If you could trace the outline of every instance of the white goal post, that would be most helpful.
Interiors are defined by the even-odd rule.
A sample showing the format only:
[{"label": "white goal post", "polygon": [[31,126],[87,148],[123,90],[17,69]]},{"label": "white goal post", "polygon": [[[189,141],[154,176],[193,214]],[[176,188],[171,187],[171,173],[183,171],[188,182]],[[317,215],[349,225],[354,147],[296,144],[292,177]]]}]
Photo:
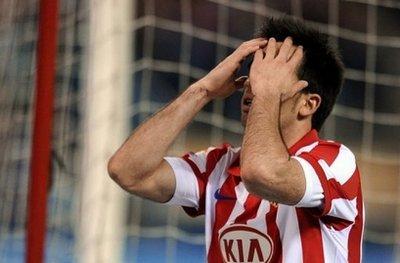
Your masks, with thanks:
[{"label": "white goal post", "polygon": [[124,230],[126,223],[126,206],[127,196],[107,175],[107,160],[122,142],[129,132],[129,114],[128,109],[130,97],[130,77],[129,66],[131,50],[131,40],[130,25],[132,8],[130,0],[90,0],[89,38],[86,61],[87,76],[84,96],[83,153],[81,176],[77,196],[80,200],[78,213],[79,221],[77,225],[77,249],[76,253],[78,262],[121,262],[123,245],[125,240]]}]

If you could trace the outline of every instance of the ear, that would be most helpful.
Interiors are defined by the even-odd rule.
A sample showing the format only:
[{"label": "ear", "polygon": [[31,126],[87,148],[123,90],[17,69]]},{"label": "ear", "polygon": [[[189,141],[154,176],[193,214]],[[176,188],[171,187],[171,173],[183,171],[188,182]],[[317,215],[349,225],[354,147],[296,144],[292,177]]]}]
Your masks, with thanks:
[{"label": "ear", "polygon": [[299,113],[300,117],[304,118],[305,117],[310,116],[316,112],[319,107],[321,103],[321,96],[315,93],[311,93],[309,94],[304,94],[302,99],[300,100],[301,104],[299,109]]}]

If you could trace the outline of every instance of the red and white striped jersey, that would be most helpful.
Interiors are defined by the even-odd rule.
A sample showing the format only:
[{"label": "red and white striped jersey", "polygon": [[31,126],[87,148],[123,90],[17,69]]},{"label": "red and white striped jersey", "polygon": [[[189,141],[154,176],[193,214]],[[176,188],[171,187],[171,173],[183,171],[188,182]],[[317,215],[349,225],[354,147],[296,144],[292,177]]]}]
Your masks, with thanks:
[{"label": "red and white striped jersey", "polygon": [[234,148],[226,144],[217,148],[210,148],[206,151],[185,154],[182,158],[164,157],[173,169],[176,177],[176,188],[174,196],[168,203],[182,206],[189,215],[194,216],[205,214],[205,231],[207,258],[209,262],[361,262],[364,215],[360,176],[353,153],[343,144],[319,139],[317,131],[312,130],[288,150],[291,157],[299,161],[304,171],[306,182],[306,191],[301,201],[293,206],[278,204],[249,194],[241,180],[239,162],[240,148]]}]

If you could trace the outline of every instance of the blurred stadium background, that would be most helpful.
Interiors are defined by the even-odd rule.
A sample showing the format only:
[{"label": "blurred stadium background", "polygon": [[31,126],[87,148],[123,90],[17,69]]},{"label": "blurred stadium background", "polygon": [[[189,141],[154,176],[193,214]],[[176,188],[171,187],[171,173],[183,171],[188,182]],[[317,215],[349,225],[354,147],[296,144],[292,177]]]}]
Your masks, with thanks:
[{"label": "blurred stadium background", "polygon": [[[400,262],[400,2],[396,0],[246,0],[59,0],[59,22],[52,151],[51,179],[49,188],[46,245],[46,262],[204,262],[203,218],[189,218],[178,208],[164,206],[129,196],[116,187],[107,176],[106,169],[107,160],[132,129],[176,96],[191,83],[202,76],[244,40],[251,38],[253,32],[266,16],[292,15],[301,18],[330,36],[340,49],[347,69],[345,85],[333,113],[322,132],[323,137],[338,140],[346,144],[356,153],[362,173],[366,210],[366,222],[364,250],[364,262]],[[25,254],[25,235],[35,74],[38,10],[38,0],[1,0],[0,8],[0,262],[23,262]],[[224,101],[215,101],[206,106],[179,138],[170,153],[178,156],[188,150],[199,150],[212,144],[217,145],[224,141],[239,146],[241,139],[240,111],[238,106],[241,94],[237,93]]]}]

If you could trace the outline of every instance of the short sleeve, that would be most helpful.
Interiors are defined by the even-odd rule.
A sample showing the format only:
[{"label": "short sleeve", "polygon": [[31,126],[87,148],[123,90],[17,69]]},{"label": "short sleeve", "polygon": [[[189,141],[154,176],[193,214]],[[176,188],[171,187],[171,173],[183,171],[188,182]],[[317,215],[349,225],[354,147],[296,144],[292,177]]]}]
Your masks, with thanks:
[{"label": "short sleeve", "polygon": [[322,186],[317,174],[314,168],[309,162],[304,159],[300,157],[295,156],[291,158],[298,160],[303,170],[305,178],[306,185],[305,192],[302,198],[295,206],[298,207],[320,207],[323,203],[324,195]]},{"label": "short sleeve", "polygon": [[175,191],[173,197],[165,204],[183,206],[184,210],[191,216],[196,216],[204,213],[204,208],[200,199],[204,199],[205,186],[204,173],[206,168],[207,150],[194,153],[192,152],[188,153],[181,157],[164,157],[164,159],[170,165],[174,172],[176,183]]},{"label": "short sleeve", "polygon": [[[356,205],[357,201],[356,199],[360,190],[360,182],[359,175],[354,154],[344,145],[330,144],[326,144],[317,147],[309,152],[303,152],[298,156],[292,157],[297,159],[303,168],[306,179],[306,192],[303,198],[299,203],[301,207],[314,207],[310,210],[315,215],[321,217],[325,216],[339,218],[349,222],[354,222],[358,212]],[[322,201],[319,206],[314,206],[316,198],[320,196]],[[318,194],[322,190],[322,197]]]}]

